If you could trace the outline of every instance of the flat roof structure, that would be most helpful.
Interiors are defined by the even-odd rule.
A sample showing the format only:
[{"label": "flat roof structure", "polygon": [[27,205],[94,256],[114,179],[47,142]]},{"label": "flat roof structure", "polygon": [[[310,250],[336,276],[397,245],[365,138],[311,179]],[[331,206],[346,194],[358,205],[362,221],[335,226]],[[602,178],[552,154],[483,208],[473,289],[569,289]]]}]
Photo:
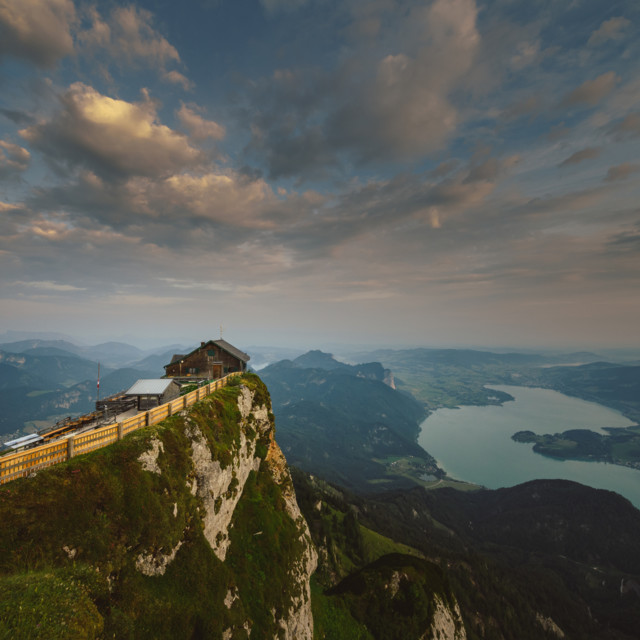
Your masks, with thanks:
[{"label": "flat roof structure", "polygon": [[144,395],[163,395],[168,388],[175,382],[170,379],[140,379],[129,389],[125,393],[125,395],[133,395],[137,396]]},{"label": "flat roof structure", "polygon": [[137,410],[143,410],[149,409],[171,400],[179,396],[180,390],[180,386],[174,379],[140,379],[129,389],[124,394],[125,397],[132,397],[137,398]]}]

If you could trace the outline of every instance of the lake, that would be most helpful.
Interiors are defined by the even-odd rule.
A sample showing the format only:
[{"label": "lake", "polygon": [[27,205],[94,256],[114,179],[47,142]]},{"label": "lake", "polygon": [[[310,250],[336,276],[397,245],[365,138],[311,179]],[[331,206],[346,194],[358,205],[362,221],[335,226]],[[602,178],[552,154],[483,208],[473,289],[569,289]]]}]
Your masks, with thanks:
[{"label": "lake", "polygon": [[491,384],[491,389],[502,390],[516,398],[499,406],[462,406],[456,409],[438,409],[423,422],[418,442],[427,451],[436,458],[440,466],[452,477],[493,489],[511,486],[534,479],[547,478],[567,479],[597,488],[615,491],[629,499],[636,507],[640,508],[640,471],[606,463],[556,460],[533,453],[532,444],[517,443],[510,439],[516,431],[529,430],[539,434],[561,432],[569,429],[582,428],[604,433],[602,427],[625,427],[634,423],[612,409],[546,389]]}]

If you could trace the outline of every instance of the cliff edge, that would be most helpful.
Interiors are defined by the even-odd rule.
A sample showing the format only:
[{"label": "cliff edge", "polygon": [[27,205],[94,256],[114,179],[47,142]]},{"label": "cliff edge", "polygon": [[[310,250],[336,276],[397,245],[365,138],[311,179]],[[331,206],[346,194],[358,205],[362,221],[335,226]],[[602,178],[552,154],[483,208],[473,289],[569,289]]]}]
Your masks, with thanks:
[{"label": "cliff edge", "polygon": [[155,426],[140,430],[118,443],[0,488],[0,638],[179,638],[206,637],[230,639],[254,637],[310,640],[314,636],[309,582],[317,560],[306,522],[299,511],[286,461],[274,439],[274,422],[269,395],[259,377],[249,374],[188,409]]}]

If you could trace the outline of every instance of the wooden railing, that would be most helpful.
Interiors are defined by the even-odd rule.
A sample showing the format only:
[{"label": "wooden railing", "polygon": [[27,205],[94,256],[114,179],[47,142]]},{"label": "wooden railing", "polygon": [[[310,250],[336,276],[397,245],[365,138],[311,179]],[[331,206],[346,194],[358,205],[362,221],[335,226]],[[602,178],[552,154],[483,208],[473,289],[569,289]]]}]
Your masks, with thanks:
[{"label": "wooden railing", "polygon": [[120,423],[115,423],[65,438],[21,452],[0,457],[0,485],[33,472],[68,460],[77,455],[107,446],[121,439],[128,434],[142,427],[156,424],[192,405],[217,390],[227,385],[232,378],[242,373],[235,372],[201,387],[183,396],[152,409],[137,414]]}]

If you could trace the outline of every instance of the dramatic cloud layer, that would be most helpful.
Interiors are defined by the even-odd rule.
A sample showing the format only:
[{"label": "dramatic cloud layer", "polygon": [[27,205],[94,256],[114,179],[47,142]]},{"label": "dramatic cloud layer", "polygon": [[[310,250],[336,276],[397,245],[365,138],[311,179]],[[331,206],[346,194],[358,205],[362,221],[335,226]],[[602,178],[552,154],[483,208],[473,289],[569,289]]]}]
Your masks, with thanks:
[{"label": "dramatic cloud layer", "polygon": [[215,122],[206,120],[198,114],[196,110],[183,104],[177,114],[178,118],[182,124],[190,133],[195,140],[203,140],[207,138],[211,138],[217,140],[224,138],[225,134],[225,128],[221,125]]},{"label": "dramatic cloud layer", "polygon": [[627,19],[623,17],[614,17],[604,21],[598,29],[592,33],[588,41],[588,45],[596,46],[604,43],[610,39],[617,40],[621,39],[625,36],[625,32],[631,27],[632,23]]},{"label": "dramatic cloud layer", "polygon": [[91,27],[82,33],[80,38],[85,47],[99,51],[103,50],[112,58],[122,63],[133,64],[143,61],[152,66],[158,66],[164,68],[167,63],[181,61],[177,50],[163,37],[155,31],[152,25],[152,14],[148,11],[131,7],[116,7],[112,9],[108,20],[104,20],[95,8],[91,10]]},{"label": "dramatic cloud layer", "polygon": [[587,81],[566,95],[563,101],[563,105],[569,106],[576,105],[583,103],[592,106],[596,104],[612,91],[615,86],[620,80],[612,70],[590,81]]},{"label": "dramatic cloud layer", "polygon": [[85,2],[81,0],[0,0],[0,296],[5,313],[0,328],[77,330],[86,335],[125,333],[146,337],[198,340],[223,321],[235,343],[336,341],[579,346],[637,343],[640,279],[640,37],[640,6],[628,0],[609,8],[596,0],[556,3],[461,0],[247,0],[178,4]]},{"label": "dramatic cloud layer", "polygon": [[54,163],[65,163],[72,166],[87,166],[106,179],[135,175],[159,177],[199,162],[201,158],[200,152],[189,144],[184,136],[157,122],[156,105],[144,89],[141,102],[131,103],[102,95],[93,88],[79,82],[74,84],[60,97],[61,109],[51,119],[24,129],[20,133],[33,147],[41,151]]},{"label": "dramatic cloud layer", "polygon": [[77,18],[73,0],[0,0],[0,56],[10,55],[25,59],[39,66],[51,67],[61,58],[72,53],[74,49],[71,29]]},{"label": "dramatic cloud layer", "polygon": [[0,179],[8,176],[12,173],[17,173],[25,171],[29,167],[30,154],[27,150],[15,144],[0,140]]}]

